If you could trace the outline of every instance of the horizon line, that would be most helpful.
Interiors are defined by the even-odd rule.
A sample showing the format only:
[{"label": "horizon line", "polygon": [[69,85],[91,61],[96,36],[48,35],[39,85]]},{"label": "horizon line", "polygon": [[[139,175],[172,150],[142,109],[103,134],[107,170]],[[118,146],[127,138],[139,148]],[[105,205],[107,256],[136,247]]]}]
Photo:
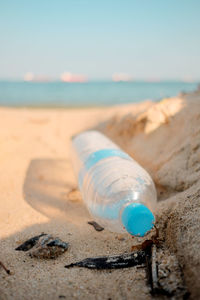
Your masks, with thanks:
[{"label": "horizon line", "polygon": [[65,82],[57,78],[45,80],[33,80],[27,81],[22,78],[5,78],[1,77],[0,80],[2,82],[15,82],[34,83],[52,83],[59,82],[64,84],[69,83],[77,83],[86,84],[92,82],[111,82],[116,83],[123,82],[125,83],[142,82],[156,83],[163,82],[179,82],[192,83],[196,83],[200,82],[200,79],[180,78],[160,78],[156,79],[150,78],[137,78],[129,80],[121,80],[115,81],[111,79],[113,78],[106,78],[88,79],[87,81],[81,82]]}]

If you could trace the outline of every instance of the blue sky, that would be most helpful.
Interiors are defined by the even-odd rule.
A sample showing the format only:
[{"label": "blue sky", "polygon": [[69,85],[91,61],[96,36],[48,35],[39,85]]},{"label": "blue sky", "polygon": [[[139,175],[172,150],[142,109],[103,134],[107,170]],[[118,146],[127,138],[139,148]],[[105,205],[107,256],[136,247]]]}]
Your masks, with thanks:
[{"label": "blue sky", "polygon": [[0,78],[22,78],[26,72],[30,71],[39,75],[48,75],[57,79],[63,71],[68,71],[81,74],[85,74],[91,79],[109,79],[114,72],[121,72],[128,73],[136,79],[149,79],[153,78],[168,79],[200,79],[200,0],[194,0],[98,0],[14,0],[0,0]]}]

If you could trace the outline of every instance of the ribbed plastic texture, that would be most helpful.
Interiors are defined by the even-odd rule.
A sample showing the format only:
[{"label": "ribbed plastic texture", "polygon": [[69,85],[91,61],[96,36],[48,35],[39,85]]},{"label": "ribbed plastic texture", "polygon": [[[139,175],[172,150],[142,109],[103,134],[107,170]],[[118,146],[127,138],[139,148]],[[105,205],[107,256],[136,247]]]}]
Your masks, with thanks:
[{"label": "ribbed plastic texture", "polygon": [[98,131],[86,131],[72,138],[72,158],[73,164],[78,181],[80,190],[84,201],[90,213],[97,222],[104,227],[113,232],[123,233],[128,231],[131,235],[143,236],[152,228],[155,220],[153,213],[157,200],[155,186],[149,174],[134,160],[109,139]]}]

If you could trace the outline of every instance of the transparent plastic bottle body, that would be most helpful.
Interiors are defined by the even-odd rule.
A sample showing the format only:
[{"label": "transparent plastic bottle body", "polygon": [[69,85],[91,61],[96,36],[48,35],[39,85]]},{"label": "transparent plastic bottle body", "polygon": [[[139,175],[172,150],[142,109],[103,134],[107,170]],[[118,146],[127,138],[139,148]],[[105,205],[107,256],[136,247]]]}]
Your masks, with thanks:
[{"label": "transparent plastic bottle body", "polygon": [[154,211],[157,199],[154,183],[148,173],[135,161],[127,154],[121,150],[118,146],[102,134],[96,131],[86,131],[73,138],[72,143],[72,151],[73,163],[78,180],[81,193],[84,201],[90,213],[97,222],[104,227],[113,232],[123,233],[127,231],[133,235],[143,236],[153,227],[154,219],[152,211]]}]

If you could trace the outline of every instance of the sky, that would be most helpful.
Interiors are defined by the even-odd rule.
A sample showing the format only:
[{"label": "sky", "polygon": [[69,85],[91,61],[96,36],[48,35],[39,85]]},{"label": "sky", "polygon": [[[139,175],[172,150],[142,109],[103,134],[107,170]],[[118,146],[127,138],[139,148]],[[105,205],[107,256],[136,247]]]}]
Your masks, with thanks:
[{"label": "sky", "polygon": [[89,79],[95,80],[110,79],[113,73],[127,73],[134,79],[171,79],[200,80],[200,0],[98,0],[4,0],[0,0],[0,79],[22,79],[25,73],[32,72],[38,76],[45,75],[58,79],[63,71],[87,75]]}]

